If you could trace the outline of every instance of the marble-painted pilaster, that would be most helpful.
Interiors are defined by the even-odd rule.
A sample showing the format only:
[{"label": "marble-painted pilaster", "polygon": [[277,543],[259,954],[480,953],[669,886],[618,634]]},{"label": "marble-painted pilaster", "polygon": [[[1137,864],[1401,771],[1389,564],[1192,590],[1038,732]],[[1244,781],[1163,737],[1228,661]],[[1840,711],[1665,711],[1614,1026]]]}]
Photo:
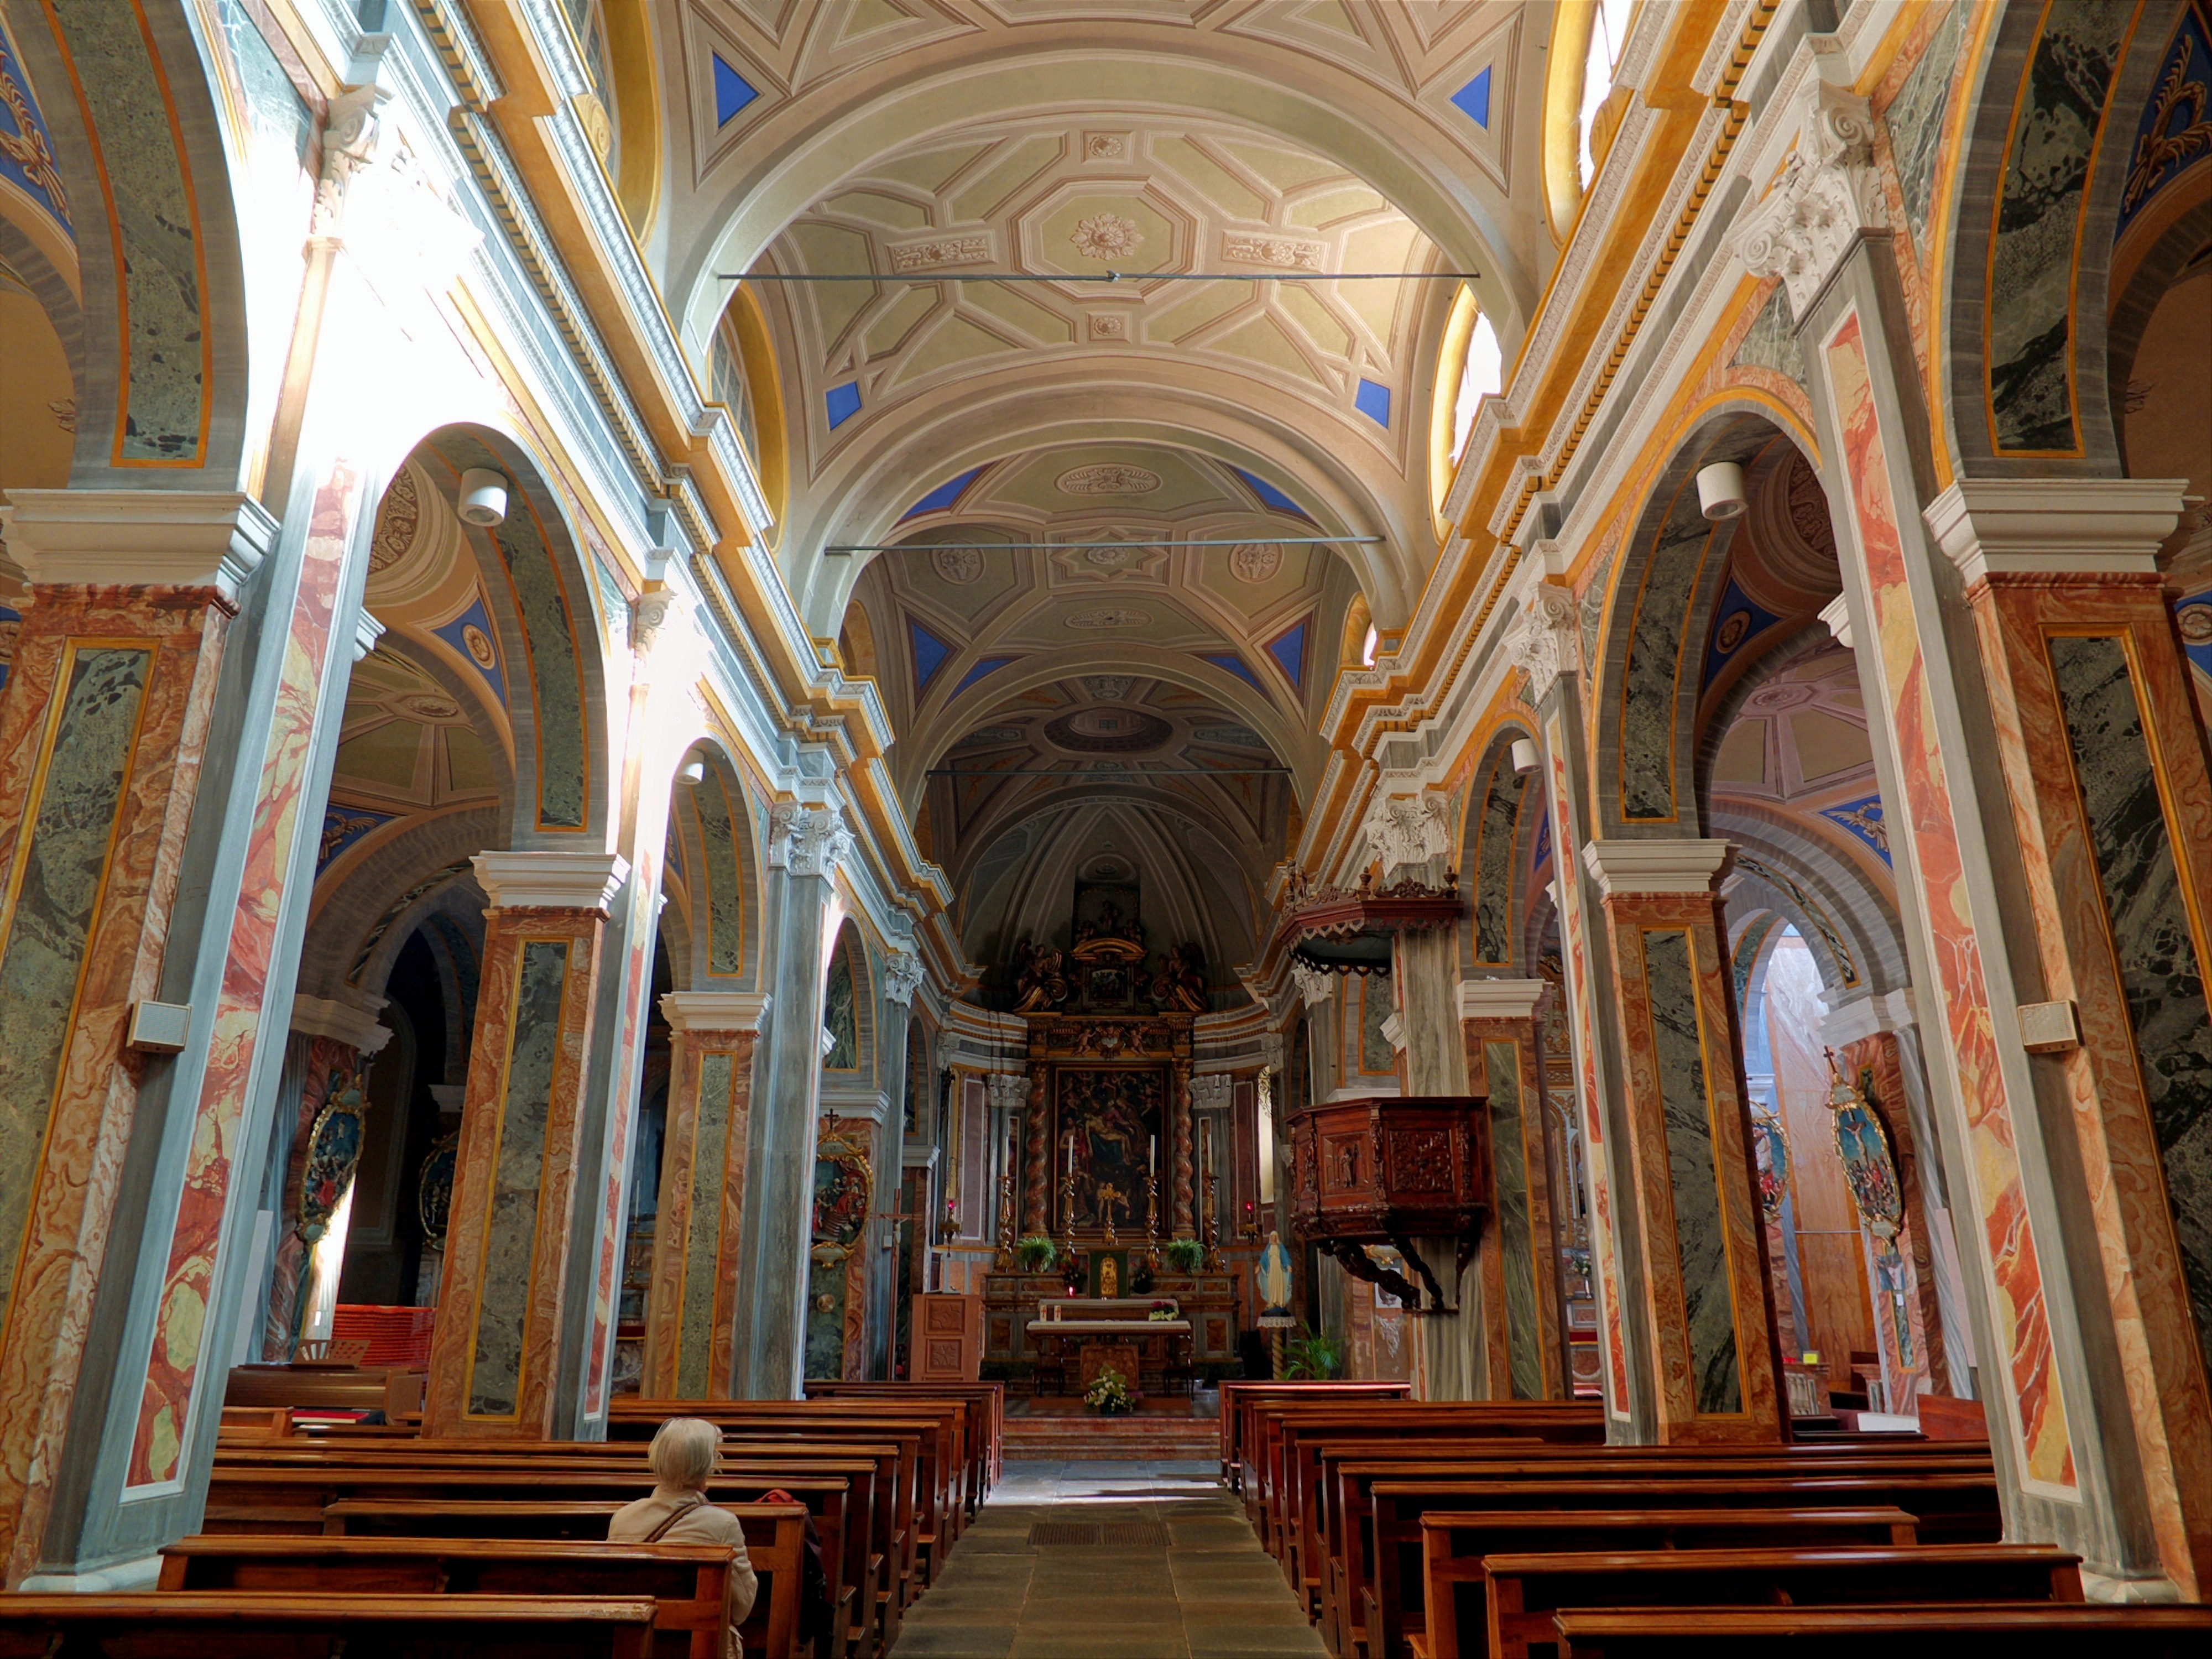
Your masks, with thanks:
[{"label": "marble-painted pilaster", "polygon": [[888,1381],[891,1373],[897,1254],[890,1246],[896,1235],[891,1215],[897,1210],[912,1003],[921,980],[921,963],[911,951],[896,950],[887,957],[884,965],[882,998],[876,1023],[878,1085],[887,1115],[876,1136],[873,1172],[874,1212],[864,1248],[866,1314],[861,1376]]},{"label": "marble-painted pilaster", "polygon": [[240,581],[258,564],[271,524],[240,495],[176,495],[167,514],[149,514],[140,493],[17,491],[0,514],[9,552],[33,576],[0,714],[0,1562],[12,1587],[36,1564],[66,1436],[147,1057],[126,1043],[133,1002],[155,998]]},{"label": "marble-painted pilaster", "polygon": [[768,999],[757,993],[668,993],[660,1003],[672,1030],[671,1066],[651,1285],[648,1297],[641,1393],[651,1398],[728,1398],[735,1324],[755,1043]]},{"label": "marble-painted pilaster", "polygon": [[1484,1234],[1480,1266],[1485,1282],[1486,1339],[1493,1354],[1490,1375],[1506,1382],[1497,1395],[1522,1400],[1566,1397],[1558,1256],[1535,1006],[1547,988],[1541,980],[1489,979],[1462,981],[1459,988],[1460,1027],[1468,1075],[1486,1086],[1497,1224]]},{"label": "marble-painted pilaster", "polygon": [[2048,999],[2072,1008],[2075,1042],[2039,1045],[2063,1079],[2087,1207],[2075,1256],[2100,1263],[2106,1295],[2074,1310],[2086,1348],[2110,1352],[2127,1400],[2124,1413],[2100,1413],[2100,1432],[2131,1442],[2112,1479],[2118,1498],[2142,1504],[2166,1574],[2188,1597],[2204,1595],[2212,1571],[2212,1408],[2204,1379],[2212,1349],[2212,1011],[2206,1001],[2204,894],[2212,893],[2212,786],[2153,551],[2180,507],[2179,485],[2155,481],[2045,481],[1958,485],[1929,509],[1928,520],[1968,580]]},{"label": "marble-painted pilaster", "polygon": [[820,1048],[834,877],[853,843],[836,807],[784,803],[771,808],[768,853],[770,877],[765,921],[771,941],[771,1002],[757,1077],[739,1267],[740,1299],[748,1316],[736,1336],[732,1364],[732,1391],[742,1399],[793,1399],[803,1392],[805,1352],[805,1307],[822,1056]]},{"label": "marble-painted pilaster", "polygon": [[486,934],[425,1409],[426,1437],[556,1438],[556,1390],[564,1293],[572,1245],[577,1145],[606,909],[629,872],[613,854],[524,853],[480,854],[473,862],[491,902],[485,913]]},{"label": "marble-painted pilaster", "polygon": [[1641,1236],[1647,1320],[1657,1375],[1656,1436],[1661,1443],[1778,1442],[1786,1437],[1778,1360],[1755,1191],[1743,1066],[1717,884],[1729,852],[1724,842],[1608,839],[1585,846],[1584,860],[1601,886],[1613,949],[1615,1003],[1625,1054],[1625,1103],[1635,1183],[1634,1223]]}]

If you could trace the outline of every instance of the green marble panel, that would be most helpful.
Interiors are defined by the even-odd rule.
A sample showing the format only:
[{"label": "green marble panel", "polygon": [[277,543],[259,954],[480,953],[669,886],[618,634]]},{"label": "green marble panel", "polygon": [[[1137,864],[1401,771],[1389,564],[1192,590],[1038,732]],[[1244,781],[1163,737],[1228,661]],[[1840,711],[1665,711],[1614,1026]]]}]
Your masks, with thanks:
[{"label": "green marble panel", "polygon": [[532,1267],[553,1085],[560,1047],[560,1020],[570,947],[565,940],[532,940],[522,945],[512,1019],[507,1085],[501,1106],[469,1388],[468,1412],[474,1415],[507,1417],[518,1411],[524,1337],[532,1288]]},{"label": "green marble panel", "polygon": [[2123,644],[2117,638],[2053,638],[2050,649],[2106,908],[2200,1342],[2212,1369],[2212,1018],[2169,831]]},{"label": "green marble panel", "polygon": [[[205,394],[202,349],[209,326],[198,273],[195,208],[172,125],[170,106],[137,7],[119,0],[52,0],[52,13],[71,58],[97,136],[99,155],[119,234],[127,360],[119,458],[126,461],[198,460]],[[198,75],[198,64],[179,66]]]},{"label": "green marble panel", "polygon": [[1698,1410],[1705,1413],[1732,1413],[1742,1410],[1742,1393],[1708,1089],[1697,1012],[1698,989],[1689,938],[1682,930],[1645,930],[1644,950],[1665,1131],[1675,1233]]},{"label": "green marble panel", "polygon": [[0,948],[0,1325],[4,1325],[90,935],[125,796],[124,787],[152,653],[135,648],[78,649],[70,661],[49,758],[25,811],[26,831],[12,912],[0,917],[5,943]]},{"label": "green marble panel", "polygon": [[1511,1397],[1533,1400],[1543,1397],[1543,1388],[1530,1197],[1524,1141],[1525,1121],[1520,1084],[1518,1045],[1511,1041],[1487,1041],[1484,1047],[1489,1097],[1493,1190],[1503,1261]]},{"label": "green marble panel", "polygon": [[697,1399],[708,1397],[717,1260],[732,1103],[732,1056],[725,1051],[700,1056],[700,1100],[691,1176],[690,1204],[680,1305],[678,1388],[681,1398]]},{"label": "green marble panel", "polygon": [[1474,908],[1473,919],[1474,960],[1486,963],[1501,963],[1511,961],[1510,907],[1514,859],[1522,781],[1503,752],[1496,761],[1482,803],[1476,861]]},{"label": "green marble panel", "polygon": [[701,829],[707,890],[705,896],[708,921],[708,973],[717,975],[739,975],[744,969],[743,884],[737,855],[737,836],[726,785],[719,771],[710,769],[707,777],[691,793]]}]

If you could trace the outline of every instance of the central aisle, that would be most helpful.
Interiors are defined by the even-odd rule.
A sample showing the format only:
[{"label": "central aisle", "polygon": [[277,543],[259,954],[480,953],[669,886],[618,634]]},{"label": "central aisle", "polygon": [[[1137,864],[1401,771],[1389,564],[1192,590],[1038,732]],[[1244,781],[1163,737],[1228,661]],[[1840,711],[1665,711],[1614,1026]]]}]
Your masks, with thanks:
[{"label": "central aisle", "polygon": [[1005,1480],[952,1552],[943,1576],[907,1614],[891,1659],[1308,1659],[1327,1652],[1318,1633],[1304,1619],[1277,1565],[1259,1546],[1237,1501],[1221,1490],[1213,1462],[1008,1462]]}]

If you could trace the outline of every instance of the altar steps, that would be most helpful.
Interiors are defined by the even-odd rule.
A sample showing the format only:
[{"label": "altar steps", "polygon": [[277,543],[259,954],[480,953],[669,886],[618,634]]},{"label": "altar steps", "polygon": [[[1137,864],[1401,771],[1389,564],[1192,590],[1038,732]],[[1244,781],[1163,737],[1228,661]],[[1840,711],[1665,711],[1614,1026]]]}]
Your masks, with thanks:
[{"label": "altar steps", "polygon": [[1219,1428],[1216,1419],[1144,1413],[1117,1417],[1065,1414],[1028,1416],[1008,1413],[1004,1424],[1004,1455],[1007,1460],[1039,1462],[1218,1460]]}]

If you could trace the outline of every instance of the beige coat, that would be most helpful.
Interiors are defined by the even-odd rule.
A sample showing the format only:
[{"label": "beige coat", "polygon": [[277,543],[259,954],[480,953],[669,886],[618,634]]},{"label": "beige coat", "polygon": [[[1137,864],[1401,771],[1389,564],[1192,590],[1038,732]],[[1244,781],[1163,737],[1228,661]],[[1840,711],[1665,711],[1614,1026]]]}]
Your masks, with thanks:
[{"label": "beige coat", "polygon": [[758,1584],[744,1546],[742,1523],[738,1516],[706,1501],[701,1493],[657,1486],[651,1495],[627,1504],[610,1518],[609,1541],[644,1541],[672,1516],[676,1517],[659,1536],[658,1542],[724,1544],[734,1549],[734,1559],[728,1578],[728,1655],[736,1659],[742,1650],[737,1631],[754,1607]]}]

